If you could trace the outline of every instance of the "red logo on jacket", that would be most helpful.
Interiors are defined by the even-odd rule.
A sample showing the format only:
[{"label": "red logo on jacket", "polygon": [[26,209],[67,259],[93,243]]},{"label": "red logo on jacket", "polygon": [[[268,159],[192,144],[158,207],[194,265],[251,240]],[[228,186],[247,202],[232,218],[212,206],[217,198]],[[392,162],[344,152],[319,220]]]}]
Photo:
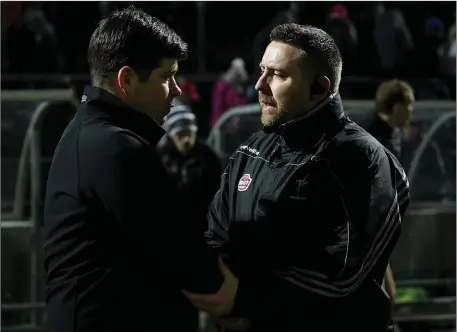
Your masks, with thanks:
[{"label": "red logo on jacket", "polygon": [[250,176],[250,174],[246,174],[242,176],[238,184],[238,191],[246,191],[248,188],[252,180]]}]

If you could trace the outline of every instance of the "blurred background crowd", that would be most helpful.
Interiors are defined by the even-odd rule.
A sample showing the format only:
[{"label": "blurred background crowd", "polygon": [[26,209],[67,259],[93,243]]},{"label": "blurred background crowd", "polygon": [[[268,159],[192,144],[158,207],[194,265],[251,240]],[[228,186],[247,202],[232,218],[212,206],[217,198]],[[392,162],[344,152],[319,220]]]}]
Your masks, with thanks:
[{"label": "blurred background crowd", "polygon": [[[234,2],[229,4],[225,2],[138,2],[136,5],[157,16],[175,29],[189,45],[189,58],[180,64],[181,87],[192,103],[201,104],[196,110],[202,129],[201,135],[205,136],[221,111],[215,103],[219,102],[211,95],[221,73],[231,71],[227,78],[238,91],[225,108],[248,102],[256,97],[252,87],[258,76],[258,64],[269,39],[269,32],[274,25],[287,22],[313,25],[323,29],[333,36],[339,46],[344,58],[342,97],[348,99],[372,98],[374,89],[382,78],[407,78],[416,90],[417,99],[455,99],[455,65],[456,61],[455,30],[455,2],[416,2],[413,7],[409,2],[371,2],[327,2]],[[79,92],[89,80],[86,52],[90,36],[100,18],[112,11],[127,6],[128,2],[2,2],[2,88],[53,88],[71,85]],[[211,108],[216,114],[209,116]],[[242,60],[233,63],[237,57]]]},{"label": "blurred background crowd", "polygon": [[[167,124],[176,134],[170,141],[164,138],[158,146],[164,163],[177,178],[180,186],[199,205],[204,194],[209,202],[218,188],[218,179],[228,157],[240,143],[260,127],[258,100],[254,86],[259,76],[259,62],[269,41],[269,33],[275,25],[288,22],[314,25],[327,31],[335,40],[343,56],[343,75],[340,92],[344,107],[352,119],[363,126],[371,122],[375,112],[374,102],[380,84],[395,78],[406,82],[412,87],[415,101],[413,118],[400,132],[404,149],[401,161],[410,178],[413,202],[396,255],[391,262],[397,284],[397,306],[395,315],[405,331],[455,331],[455,166],[456,28],[455,23],[456,5],[455,1],[443,2],[325,2],[156,2],[96,2],[48,2],[2,1],[1,5],[2,175],[2,329],[14,331],[39,331],[40,319],[31,311],[43,309],[41,247],[39,233],[44,183],[55,146],[81,97],[84,85],[90,84],[86,52],[90,37],[100,19],[114,10],[133,4],[169,24],[189,45],[189,58],[181,63],[177,79],[183,93],[174,112],[189,112],[186,131],[177,129],[172,121]],[[57,89],[68,89],[72,96],[56,93]],[[195,152],[192,158],[183,159],[193,148]],[[195,194],[195,184],[206,193]],[[198,213],[206,214],[206,206],[201,206]],[[21,330],[16,325],[25,322]],[[194,166],[205,161],[205,166]]]},{"label": "blurred background crowd", "polygon": [[[345,58],[344,76],[392,75],[406,75],[416,78],[429,78],[455,74],[455,37],[455,2],[419,2],[412,6],[407,2],[369,2],[336,3],[329,2],[270,2],[266,3],[246,2],[234,2],[229,5],[223,2],[140,2],[136,5],[159,17],[174,28],[190,44],[190,57],[181,67],[181,74],[201,72],[220,72],[225,70],[233,58],[239,56],[243,58],[251,75],[257,71],[257,63],[268,40],[268,33],[275,24],[290,22],[315,25],[330,33],[340,46]],[[123,2],[2,2],[2,73],[87,73],[86,50],[91,33],[99,19],[113,10],[124,7],[129,3]],[[27,59],[33,53],[33,58]]]}]

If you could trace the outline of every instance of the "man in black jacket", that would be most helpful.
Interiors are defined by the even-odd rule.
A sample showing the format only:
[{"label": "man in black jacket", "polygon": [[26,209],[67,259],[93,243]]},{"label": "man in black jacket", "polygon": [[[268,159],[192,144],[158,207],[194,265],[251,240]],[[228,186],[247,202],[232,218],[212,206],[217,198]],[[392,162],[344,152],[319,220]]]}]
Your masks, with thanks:
[{"label": "man in black jacket", "polygon": [[203,235],[187,221],[176,198],[176,189],[155,150],[156,144],[165,132],[160,126],[173,104],[173,99],[181,93],[174,76],[178,69],[178,62],[187,56],[187,46],[177,34],[162,22],[133,7],[129,7],[102,20],[91,37],[88,54],[93,86],[86,88],[76,115],[64,132],[56,150],[50,171],[47,186],[44,219],[47,319],[47,332],[156,331],[191,331],[193,312],[191,305],[182,293],[182,289],[204,294],[216,315],[230,312],[237,288],[237,280],[224,265],[218,263],[217,253],[206,242]]},{"label": "man in black jacket", "polygon": [[[265,129],[250,137],[232,156],[222,178],[220,190],[215,197],[209,213],[208,242],[229,256],[229,266],[240,279],[239,289],[232,315],[251,319],[249,331],[336,331],[383,332],[391,329],[390,301],[381,286],[390,256],[400,234],[400,225],[409,201],[409,185],[404,171],[394,156],[370,135],[344,115],[340,102],[334,99],[340,82],[342,66],[341,56],[332,38],[322,30],[313,27],[294,24],[284,24],[272,29],[270,43],[266,50],[260,65],[262,74],[256,85],[262,110],[261,120]],[[206,305],[199,295],[187,295],[201,309]]]},{"label": "man in black jacket", "polygon": [[372,135],[392,153],[397,159],[401,159],[402,147],[402,127],[410,121],[413,111],[415,98],[413,88],[407,82],[396,79],[381,83],[376,93],[376,113],[374,118],[366,130]]},{"label": "man in black jacket", "polygon": [[[383,145],[399,160],[401,160],[402,148],[402,129],[404,125],[408,123],[413,113],[415,97],[413,88],[407,82],[396,79],[381,83],[376,93],[376,114],[366,130]],[[391,300],[394,301],[396,294],[396,285],[391,266],[389,263],[385,277],[385,288]]]}]

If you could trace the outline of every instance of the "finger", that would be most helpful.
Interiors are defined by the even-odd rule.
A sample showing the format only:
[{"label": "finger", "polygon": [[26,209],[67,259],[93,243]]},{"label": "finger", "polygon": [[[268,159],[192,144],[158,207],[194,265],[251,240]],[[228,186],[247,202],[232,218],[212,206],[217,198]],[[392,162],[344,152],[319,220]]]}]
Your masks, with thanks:
[{"label": "finger", "polygon": [[196,300],[191,298],[187,298],[192,305],[202,310],[207,311],[212,308],[212,302],[205,301],[201,300]]},{"label": "finger", "polygon": [[224,276],[228,276],[233,275],[227,264],[225,264],[223,260],[219,257],[218,264],[219,264],[219,268]]},{"label": "finger", "polygon": [[187,297],[192,298],[197,298],[201,297],[201,294],[194,293],[183,290],[182,289],[182,293]]},{"label": "finger", "polygon": [[213,294],[203,294],[193,293],[186,291],[182,290],[182,293],[188,298],[197,301],[204,301],[209,299],[212,295]]},{"label": "finger", "polygon": [[214,301],[202,300],[197,300],[190,298],[187,299],[195,306],[198,307],[206,308],[207,307],[211,307],[213,305]]}]

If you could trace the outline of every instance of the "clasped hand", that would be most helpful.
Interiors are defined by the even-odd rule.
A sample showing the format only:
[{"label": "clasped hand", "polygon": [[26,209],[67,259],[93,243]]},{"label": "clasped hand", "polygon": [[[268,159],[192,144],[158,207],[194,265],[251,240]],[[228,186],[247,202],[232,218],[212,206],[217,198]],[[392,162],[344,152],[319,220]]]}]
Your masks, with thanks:
[{"label": "clasped hand", "polygon": [[182,290],[184,294],[195,307],[201,310],[209,313],[218,325],[225,329],[233,331],[246,331],[249,327],[249,321],[243,318],[231,317],[226,317],[232,312],[239,283],[237,277],[232,273],[227,265],[219,258],[219,267],[224,277],[224,281],[221,287],[217,293],[209,294],[198,294]]}]

